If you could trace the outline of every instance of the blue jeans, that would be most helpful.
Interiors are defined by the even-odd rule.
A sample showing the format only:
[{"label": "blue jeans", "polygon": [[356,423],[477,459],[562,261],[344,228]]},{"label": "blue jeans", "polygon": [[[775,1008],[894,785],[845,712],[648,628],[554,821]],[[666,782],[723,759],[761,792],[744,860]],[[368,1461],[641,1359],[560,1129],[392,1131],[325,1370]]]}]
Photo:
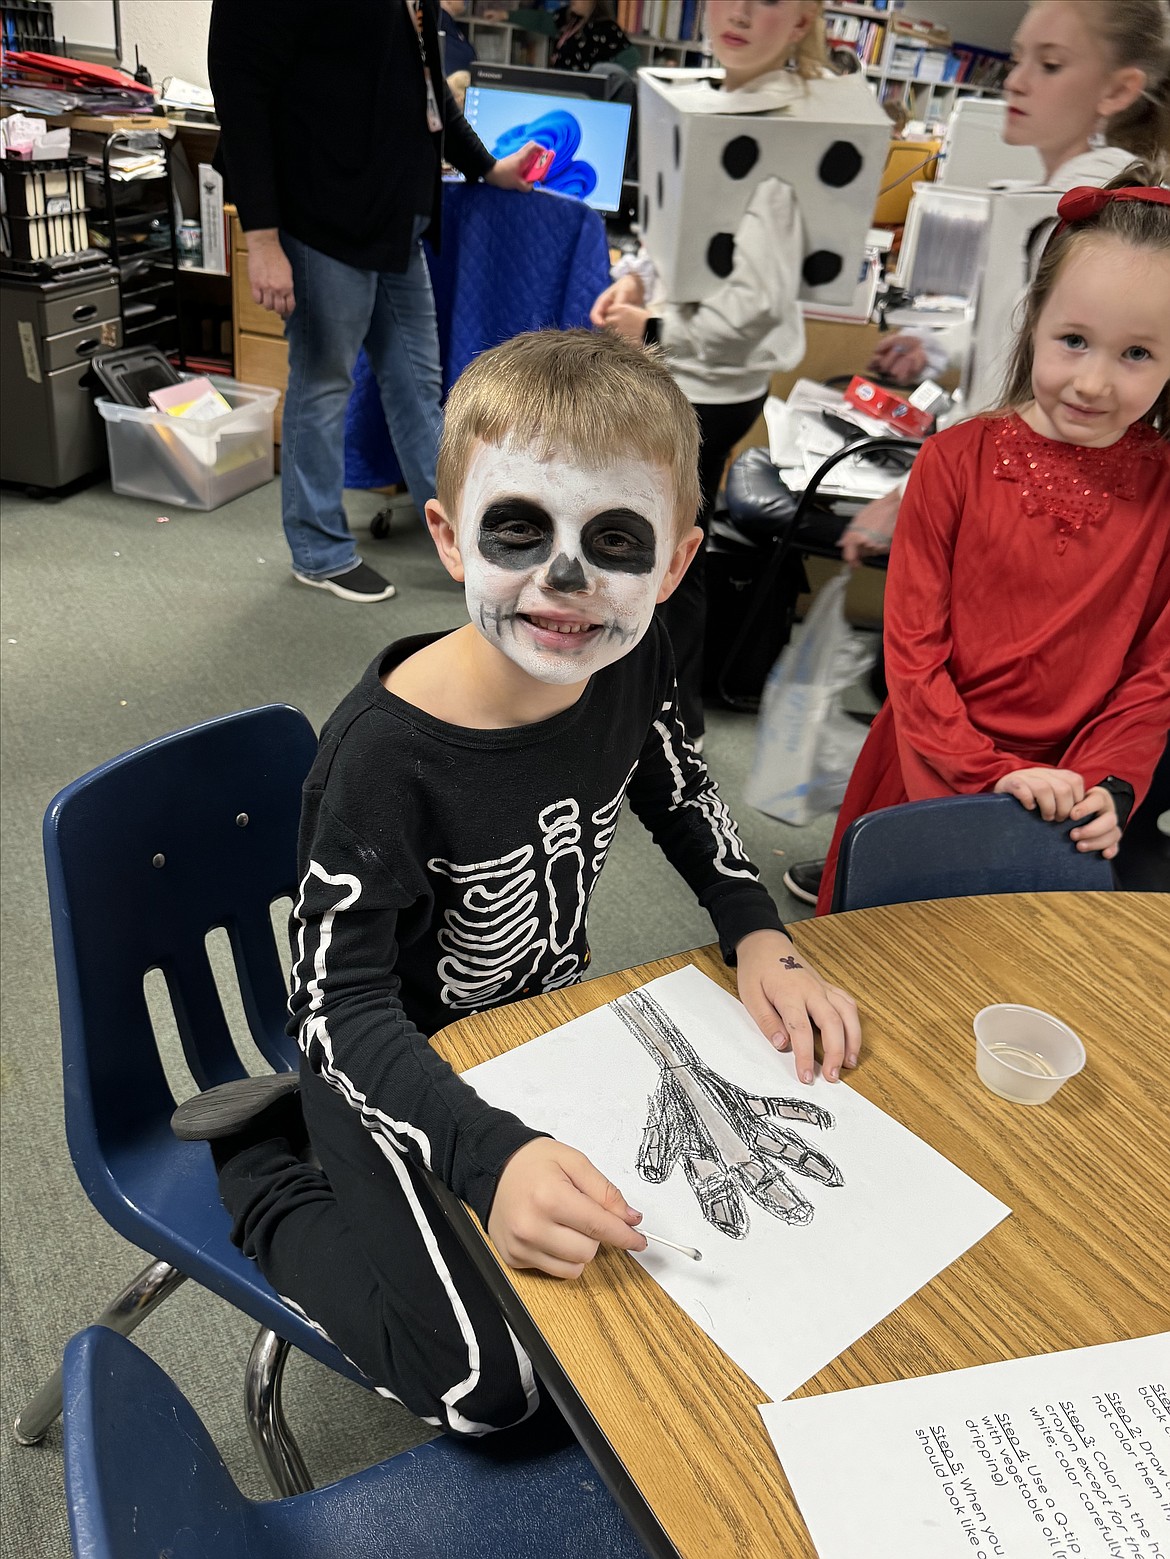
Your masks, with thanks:
[{"label": "blue jeans", "polygon": [[[295,307],[285,326],[289,350],[289,379],[282,415],[282,515],[295,573],[323,580],[345,573],[360,561],[343,507],[345,417],[358,352],[364,346],[377,382],[393,445],[409,489],[419,507],[435,493],[435,464],[442,425],[440,364],[436,316],[428,269],[418,241],[404,274],[363,270],[338,262],[282,232],[281,240],[293,272]],[[416,237],[427,221],[416,217]]]}]

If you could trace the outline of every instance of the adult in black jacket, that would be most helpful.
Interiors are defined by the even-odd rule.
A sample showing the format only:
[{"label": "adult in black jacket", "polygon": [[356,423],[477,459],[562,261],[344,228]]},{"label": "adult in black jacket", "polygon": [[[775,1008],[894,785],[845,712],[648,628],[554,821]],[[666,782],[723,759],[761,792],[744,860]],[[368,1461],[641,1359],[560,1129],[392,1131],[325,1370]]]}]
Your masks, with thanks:
[{"label": "adult in black jacket", "polygon": [[364,345],[376,378],[399,462],[419,509],[435,493],[434,468],[441,425],[441,378],[434,304],[420,238],[438,246],[441,220],[440,167],[443,156],[468,177],[518,191],[532,188],[519,174],[532,146],[495,162],[451,100],[440,69],[437,0],[351,0],[324,8],[315,0],[214,0],[209,43],[209,75],[222,128],[221,153],[247,242],[249,277],[255,302],[286,320],[290,367],[282,427],[282,511],[295,579],[353,601],[372,602],[393,596],[395,587],[359,559],[342,504],[345,411],[358,351]]}]

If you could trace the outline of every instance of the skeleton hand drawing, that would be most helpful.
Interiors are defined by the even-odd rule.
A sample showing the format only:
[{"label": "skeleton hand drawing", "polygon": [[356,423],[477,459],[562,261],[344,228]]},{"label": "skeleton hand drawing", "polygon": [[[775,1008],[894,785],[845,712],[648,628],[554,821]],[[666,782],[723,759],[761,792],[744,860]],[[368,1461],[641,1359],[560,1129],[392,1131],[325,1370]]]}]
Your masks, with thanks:
[{"label": "skeleton hand drawing", "polygon": [[637,1159],[638,1173],[651,1184],[664,1182],[680,1160],[706,1221],[733,1239],[745,1239],[750,1223],[743,1192],[768,1213],[791,1224],[810,1222],[815,1212],[811,1202],[789,1183],[784,1170],[836,1187],[845,1183],[837,1166],[781,1122],[792,1119],[823,1128],[832,1128],[833,1117],[819,1106],[799,1099],[755,1096],[710,1070],[663,1008],[640,990],[618,998],[612,1005],[619,1018],[656,1061],[660,1069]]}]

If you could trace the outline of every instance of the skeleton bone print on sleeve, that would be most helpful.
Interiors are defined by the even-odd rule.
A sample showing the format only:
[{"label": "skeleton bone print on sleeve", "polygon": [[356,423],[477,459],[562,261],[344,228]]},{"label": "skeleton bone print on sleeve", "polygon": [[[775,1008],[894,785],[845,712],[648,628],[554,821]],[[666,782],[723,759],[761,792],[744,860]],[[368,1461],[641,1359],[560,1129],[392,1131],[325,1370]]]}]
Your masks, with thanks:
[{"label": "skeleton bone print on sleeve", "polygon": [[612,839],[629,776],[616,795],[590,815],[592,837],[583,839],[579,803],[571,796],[549,804],[538,815],[540,850],[528,843],[498,858],[474,863],[457,863],[437,857],[428,860],[428,869],[451,880],[461,891],[459,906],[444,910],[444,925],[437,938],[442,954],[437,965],[443,1004],[458,1011],[476,1011],[517,998],[533,988],[543,991],[557,989],[579,980],[584,968],[580,936],[585,924],[589,899]]},{"label": "skeleton bone print on sleeve", "polygon": [[[758,875],[745,850],[735,822],[715,783],[687,738],[679,718],[676,702],[672,699],[662,704],[662,717],[654,722],[654,729],[661,737],[664,755],[672,776],[673,790],[670,804],[673,809],[690,808],[698,812],[711,834],[715,848],[713,866],[722,875],[757,880]],[[704,783],[688,797],[685,791],[700,770],[706,775]]]}]

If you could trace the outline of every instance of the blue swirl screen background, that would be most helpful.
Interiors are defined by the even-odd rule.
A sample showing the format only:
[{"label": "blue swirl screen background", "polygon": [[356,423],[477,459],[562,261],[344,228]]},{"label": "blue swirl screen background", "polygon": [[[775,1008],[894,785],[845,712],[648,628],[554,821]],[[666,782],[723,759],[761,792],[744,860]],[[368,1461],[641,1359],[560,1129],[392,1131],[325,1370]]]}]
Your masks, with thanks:
[{"label": "blue swirl screen background", "polygon": [[619,208],[631,112],[628,104],[575,97],[471,86],[466,93],[465,116],[487,148],[496,157],[505,157],[531,140],[553,150],[557,156],[541,187],[580,199],[599,211],[612,212]]}]

